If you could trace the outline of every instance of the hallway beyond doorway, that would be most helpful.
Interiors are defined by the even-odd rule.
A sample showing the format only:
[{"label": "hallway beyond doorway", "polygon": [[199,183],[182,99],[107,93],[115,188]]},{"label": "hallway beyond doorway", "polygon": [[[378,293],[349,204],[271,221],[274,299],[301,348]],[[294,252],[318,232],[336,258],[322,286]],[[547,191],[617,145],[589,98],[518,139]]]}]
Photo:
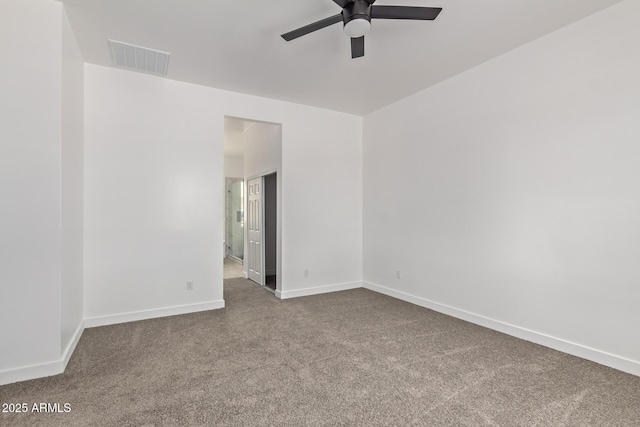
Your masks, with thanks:
[{"label": "hallway beyond doorway", "polygon": [[243,270],[243,265],[236,261],[228,257],[224,258],[224,279],[227,279],[244,277]]}]

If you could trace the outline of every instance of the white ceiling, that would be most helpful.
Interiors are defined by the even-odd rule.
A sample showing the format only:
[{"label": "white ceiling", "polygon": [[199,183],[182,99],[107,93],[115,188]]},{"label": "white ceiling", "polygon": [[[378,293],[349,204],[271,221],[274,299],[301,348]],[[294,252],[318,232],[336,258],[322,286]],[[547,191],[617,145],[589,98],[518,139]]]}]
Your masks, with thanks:
[{"label": "white ceiling", "polygon": [[351,60],[349,40],[339,23],[289,42],[282,40],[280,34],[340,12],[340,8],[330,0],[263,0],[249,1],[203,0],[63,0],[86,62],[113,67],[107,39],[113,39],[171,53],[167,78],[233,91],[321,107],[361,115],[366,114],[621,1],[616,0],[380,0],[375,4],[443,7],[443,11],[435,21],[374,20],[370,32],[365,38],[365,57]]}]

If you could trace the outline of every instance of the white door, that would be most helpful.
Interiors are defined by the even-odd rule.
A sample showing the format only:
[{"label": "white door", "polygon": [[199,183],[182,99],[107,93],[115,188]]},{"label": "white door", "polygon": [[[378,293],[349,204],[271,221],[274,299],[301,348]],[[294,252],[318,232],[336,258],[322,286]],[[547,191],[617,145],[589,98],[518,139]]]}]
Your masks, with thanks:
[{"label": "white door", "polygon": [[262,238],[263,240],[262,219],[262,177],[247,181],[248,195],[248,207],[247,211],[248,217],[248,229],[247,227],[249,245],[247,253],[248,267],[248,278],[264,286],[263,263],[263,249]]}]

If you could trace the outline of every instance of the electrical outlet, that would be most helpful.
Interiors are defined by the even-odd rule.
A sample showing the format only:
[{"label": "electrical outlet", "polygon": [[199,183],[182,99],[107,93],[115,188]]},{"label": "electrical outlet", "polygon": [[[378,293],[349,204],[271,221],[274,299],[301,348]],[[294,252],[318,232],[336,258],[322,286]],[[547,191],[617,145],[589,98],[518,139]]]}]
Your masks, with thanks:
[{"label": "electrical outlet", "polygon": [[304,277],[308,277],[309,275],[309,270],[305,269],[304,272]]},{"label": "electrical outlet", "polygon": [[396,277],[397,279],[401,279],[401,274],[400,270],[397,270],[396,273]]},{"label": "electrical outlet", "polygon": [[186,288],[188,291],[193,290],[193,281],[187,281],[186,284]]}]

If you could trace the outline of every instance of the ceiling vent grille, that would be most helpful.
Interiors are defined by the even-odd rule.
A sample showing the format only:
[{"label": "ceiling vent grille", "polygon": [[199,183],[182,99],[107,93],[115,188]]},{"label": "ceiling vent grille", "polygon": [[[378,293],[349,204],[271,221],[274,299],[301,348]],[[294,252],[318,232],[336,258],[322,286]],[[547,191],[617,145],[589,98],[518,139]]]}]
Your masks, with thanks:
[{"label": "ceiling vent grille", "polygon": [[170,53],[169,53],[108,39],[112,55],[113,63],[117,66],[144,72],[163,75],[167,75],[167,71]]}]

